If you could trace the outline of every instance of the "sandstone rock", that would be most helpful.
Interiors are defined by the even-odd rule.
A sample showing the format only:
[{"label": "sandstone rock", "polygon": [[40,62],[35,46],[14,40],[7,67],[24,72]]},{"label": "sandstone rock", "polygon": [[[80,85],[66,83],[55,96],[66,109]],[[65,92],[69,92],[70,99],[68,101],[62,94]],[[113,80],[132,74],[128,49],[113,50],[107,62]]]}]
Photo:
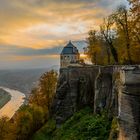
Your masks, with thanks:
[{"label": "sandstone rock", "polygon": [[140,71],[139,67],[134,67],[130,66],[121,70],[120,75],[121,75],[120,80],[121,78],[121,84],[119,94],[119,111],[118,115],[119,119],[120,129],[119,140],[139,140],[140,138]]},{"label": "sandstone rock", "polygon": [[67,68],[60,69],[60,76],[58,84],[57,90],[52,109],[52,113],[55,120],[56,120],[57,126],[60,126],[64,122],[77,111],[85,106],[90,105],[93,109],[93,113],[100,113],[103,109],[107,110],[109,117],[114,117],[115,116],[119,118],[119,128],[120,130],[118,140],[140,140],[140,68],[137,66],[90,66],[84,65],[86,66],[71,66]]}]

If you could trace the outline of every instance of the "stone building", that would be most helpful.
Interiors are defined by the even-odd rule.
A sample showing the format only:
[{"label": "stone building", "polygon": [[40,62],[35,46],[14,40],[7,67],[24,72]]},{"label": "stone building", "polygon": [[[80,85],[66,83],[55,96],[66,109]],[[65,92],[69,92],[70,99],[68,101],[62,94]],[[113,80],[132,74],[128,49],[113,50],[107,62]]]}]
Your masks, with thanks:
[{"label": "stone building", "polygon": [[68,66],[72,63],[78,63],[79,62],[80,56],[79,52],[76,46],[73,45],[71,41],[69,41],[69,42],[63,49],[60,56],[60,64],[61,68],[64,68]]}]

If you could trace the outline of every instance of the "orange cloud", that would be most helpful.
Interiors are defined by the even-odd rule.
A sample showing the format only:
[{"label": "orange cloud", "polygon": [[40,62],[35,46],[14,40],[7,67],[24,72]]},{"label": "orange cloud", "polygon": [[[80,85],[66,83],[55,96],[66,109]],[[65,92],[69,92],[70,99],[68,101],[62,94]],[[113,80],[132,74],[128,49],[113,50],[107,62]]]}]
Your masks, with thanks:
[{"label": "orange cloud", "polygon": [[44,55],[30,56],[20,56],[8,55],[10,56],[6,56],[6,59],[2,57],[1,58],[0,56],[1,60],[5,60],[10,62],[15,61],[20,61],[18,62],[26,61],[30,61],[36,59],[46,59],[47,61],[48,57],[50,60],[51,58],[55,59],[59,59],[60,56],[58,55]]},{"label": "orange cloud", "polygon": [[50,53],[52,54],[56,54],[57,51],[60,51],[61,47],[69,40],[73,40],[74,41],[79,40],[83,40],[87,37],[87,33],[92,27],[97,29],[102,21],[102,18],[106,16],[112,12],[116,7],[122,3],[126,3],[126,0],[65,0],[7,0],[0,0],[0,20],[1,18],[0,27],[0,68],[23,67],[21,68],[30,67],[43,67],[47,64],[48,65],[58,64],[59,62],[58,55],[45,55]]},{"label": "orange cloud", "polygon": [[[42,48],[47,47],[45,48],[51,47],[62,44],[67,40],[71,39],[78,39],[83,38],[83,34],[87,33],[91,26],[95,28],[101,23],[101,19],[112,11],[110,9],[107,5],[104,6],[103,0],[86,0],[88,1],[80,0],[73,0],[70,2],[63,0],[41,0],[43,1],[37,0],[13,0],[11,3],[11,0],[0,0],[0,16],[1,20],[0,25],[0,43],[23,46],[31,48]],[[107,0],[106,3],[110,3],[112,6],[114,2],[117,3],[112,0]]]}]

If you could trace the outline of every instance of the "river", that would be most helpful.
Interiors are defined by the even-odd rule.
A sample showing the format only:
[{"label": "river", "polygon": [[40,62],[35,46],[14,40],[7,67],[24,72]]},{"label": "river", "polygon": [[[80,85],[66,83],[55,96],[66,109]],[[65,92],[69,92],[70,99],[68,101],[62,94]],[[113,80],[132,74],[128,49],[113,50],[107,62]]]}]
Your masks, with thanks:
[{"label": "river", "polygon": [[17,90],[15,90],[3,87],[0,87],[1,88],[6,91],[11,95],[11,100],[0,109],[0,117],[1,117],[5,116],[9,118],[9,119],[12,118],[15,113],[24,102],[25,98],[25,94]]}]

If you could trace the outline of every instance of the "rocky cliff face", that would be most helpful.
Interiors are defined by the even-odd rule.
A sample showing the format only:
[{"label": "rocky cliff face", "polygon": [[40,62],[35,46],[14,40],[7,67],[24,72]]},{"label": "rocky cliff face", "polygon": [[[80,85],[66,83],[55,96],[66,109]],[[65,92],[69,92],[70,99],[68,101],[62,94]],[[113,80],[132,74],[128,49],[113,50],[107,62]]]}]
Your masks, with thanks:
[{"label": "rocky cliff face", "polygon": [[60,75],[56,95],[53,106],[53,116],[55,117],[57,125],[59,126],[66,120],[71,116],[78,110],[83,107],[88,105],[93,107],[94,113],[100,113],[101,110],[106,109],[108,112],[109,116],[118,116],[119,118],[120,131],[118,140],[126,139],[133,140],[139,140],[140,127],[139,129],[140,119],[140,71],[138,67],[137,69],[134,67],[122,68],[122,66],[108,66],[104,67],[98,66],[80,66],[76,67],[72,66],[64,69],[60,69]]},{"label": "rocky cliff face", "polygon": [[94,102],[94,96],[95,82],[96,76],[98,73],[98,67],[70,67],[72,68],[68,68],[62,69],[60,71],[60,75],[59,79],[58,84],[56,95],[54,102],[53,108],[53,112],[54,112],[57,124],[59,125],[62,123],[71,116],[78,110],[84,106],[89,105],[91,105],[92,106]]},{"label": "rocky cliff face", "polygon": [[120,80],[121,82],[119,90],[119,99],[118,97],[119,105],[119,113],[118,111],[119,123],[120,127],[119,140],[139,140],[140,138],[140,71],[139,67],[128,67],[126,68],[121,70],[120,73]]}]

